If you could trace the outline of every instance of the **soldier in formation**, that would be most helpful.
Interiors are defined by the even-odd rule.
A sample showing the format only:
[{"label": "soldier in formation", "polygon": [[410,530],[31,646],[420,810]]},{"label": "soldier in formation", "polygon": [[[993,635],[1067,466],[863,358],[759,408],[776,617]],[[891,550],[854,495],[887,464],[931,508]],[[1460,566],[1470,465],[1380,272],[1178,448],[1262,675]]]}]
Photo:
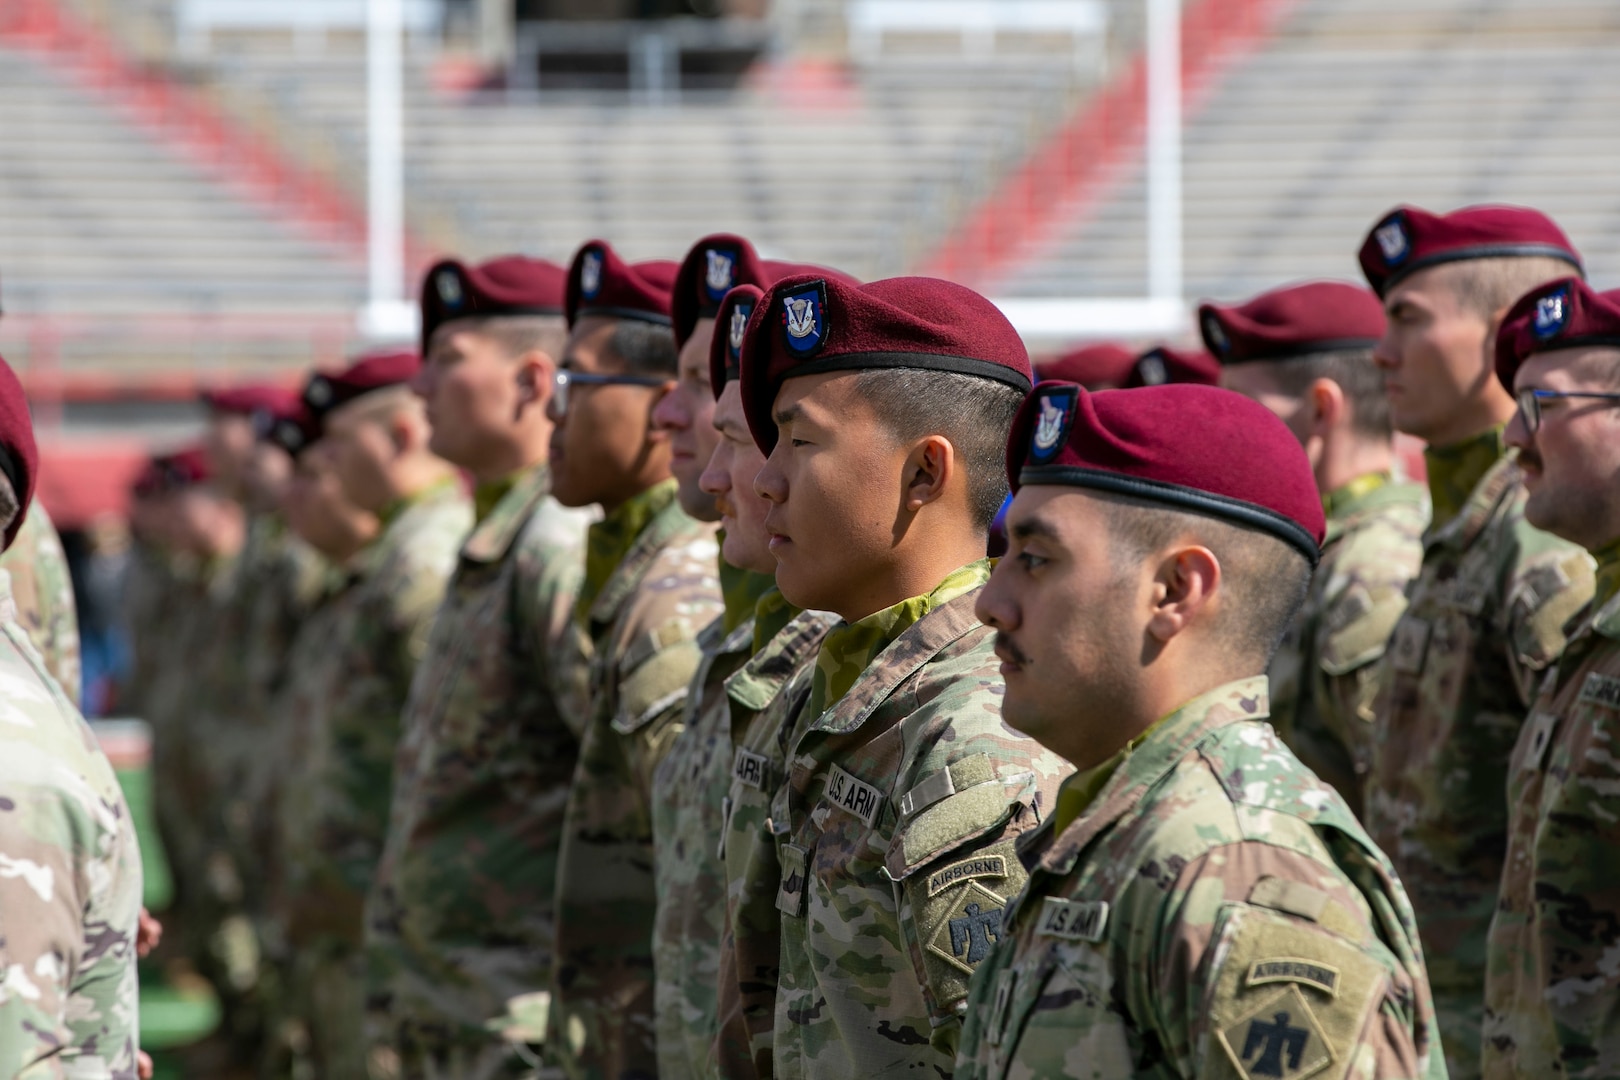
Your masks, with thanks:
[{"label": "soldier in formation", "polygon": [[[732,233],[703,237],[680,262],[630,262],[602,240],[583,244],[566,267],[522,256],[436,263],[423,280],[421,354],[373,355],[307,380],[300,401],[268,388],[211,395],[208,447],[155,460],[136,491],[132,618],[142,627],[128,697],[157,727],[160,811],[183,883],[176,948],[231,988],[233,1023],[274,1017],[280,1068],[335,1078],[501,1077],[543,1069],[574,1077],[1127,1076],[1601,1076],[1613,1072],[1615,908],[1606,891],[1613,612],[1620,522],[1610,521],[1620,300],[1587,288],[1570,241],[1539,212],[1493,206],[1440,215],[1402,206],[1374,225],[1359,254],[1370,288],[1320,281],[1198,309],[1202,349],[1090,347],[1034,375],[1022,342],[998,311],[970,289],[918,277],[861,285],[837,271],[770,262]],[[1428,494],[1397,479],[1396,431],[1425,442]],[[997,512],[1005,513],[1010,552],[985,558]]]}]

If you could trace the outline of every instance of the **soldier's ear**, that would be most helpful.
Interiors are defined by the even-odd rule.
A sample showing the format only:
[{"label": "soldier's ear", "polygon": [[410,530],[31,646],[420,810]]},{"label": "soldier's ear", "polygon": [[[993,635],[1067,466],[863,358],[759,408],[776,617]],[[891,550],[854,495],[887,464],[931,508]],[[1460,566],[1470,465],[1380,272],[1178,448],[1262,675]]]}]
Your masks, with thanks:
[{"label": "soldier's ear", "polygon": [[952,443],[942,435],[930,435],[918,442],[907,457],[904,469],[903,506],[908,513],[916,513],[928,504],[936,501],[944,494],[951,479],[960,466]]}]

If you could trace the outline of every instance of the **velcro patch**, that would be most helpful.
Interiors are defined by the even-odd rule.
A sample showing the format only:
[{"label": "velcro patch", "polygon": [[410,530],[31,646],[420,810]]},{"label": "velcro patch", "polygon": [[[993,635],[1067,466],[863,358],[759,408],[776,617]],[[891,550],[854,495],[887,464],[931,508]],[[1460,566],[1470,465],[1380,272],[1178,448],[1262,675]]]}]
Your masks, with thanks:
[{"label": "velcro patch", "polygon": [[947,888],[971,879],[994,878],[1005,878],[1007,874],[1006,858],[1001,855],[983,855],[977,857],[956,862],[929,875],[927,885],[927,895],[932,897]]},{"label": "velcro patch", "polygon": [[831,765],[828,770],[823,799],[829,804],[854,815],[870,826],[874,823],[884,804],[885,794],[872,785],[848,773],[837,765]]},{"label": "velcro patch", "polygon": [[772,771],[769,758],[739,746],[735,752],[732,773],[733,779],[756,790],[765,790],[768,777]]},{"label": "velcro patch", "polygon": [[1106,928],[1110,907],[1107,901],[1078,901],[1048,897],[1044,900],[1036,930],[1038,935],[1093,942],[1102,940]]},{"label": "velcro patch", "polygon": [[1285,957],[1260,961],[1252,964],[1247,977],[1247,986],[1281,982],[1294,982],[1315,987],[1331,997],[1336,993],[1340,973],[1337,968],[1308,959]]},{"label": "velcro patch", "polygon": [[1296,881],[1273,876],[1267,876],[1259,879],[1249,892],[1248,902],[1318,922],[1331,898],[1326,893]]},{"label": "velcro patch", "polygon": [[1588,674],[1579,695],[1579,702],[1583,704],[1591,704],[1610,709],[1620,710],[1620,679],[1593,672]]},{"label": "velcro patch", "polygon": [[1268,998],[1247,1015],[1218,1031],[1220,1041],[1240,1075],[1247,1080],[1270,1077],[1297,1080],[1312,1076],[1333,1064],[1335,1055],[1326,1035],[1300,990],[1292,985]]},{"label": "velcro patch", "polygon": [[1477,616],[1483,611],[1487,600],[1486,590],[1482,584],[1466,579],[1453,580],[1450,588],[1443,597],[1443,602],[1448,606],[1469,616]]}]

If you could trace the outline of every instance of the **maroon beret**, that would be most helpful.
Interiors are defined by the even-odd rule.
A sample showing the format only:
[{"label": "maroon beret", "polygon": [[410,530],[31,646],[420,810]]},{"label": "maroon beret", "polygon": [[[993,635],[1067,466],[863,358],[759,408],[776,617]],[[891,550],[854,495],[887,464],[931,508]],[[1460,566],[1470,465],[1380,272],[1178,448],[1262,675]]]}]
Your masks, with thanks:
[{"label": "maroon beret", "polygon": [[1037,374],[1040,378],[1075,382],[1091,390],[1119,387],[1129,378],[1136,363],[1137,354],[1122,345],[1104,342],[1085,345],[1037,366]]},{"label": "maroon beret", "polygon": [[671,324],[671,295],[678,267],[673,261],[660,260],[626,263],[606,241],[592,240],[583,245],[575,255],[568,271],[565,308],[570,329],[581,318],[592,315],[649,322],[666,326]]},{"label": "maroon beret", "polygon": [[206,390],[201,393],[201,401],[214,412],[251,417],[262,409],[279,407],[289,399],[297,399],[296,391],[277,385],[259,384]]},{"label": "maroon beret", "polygon": [[453,259],[440,261],[427,271],[421,291],[422,334],[421,349],[425,355],[434,331],[444,323],[464,317],[499,316],[562,316],[565,312],[566,271],[551,261],[509,254],[472,266]]},{"label": "maroon beret", "polygon": [[191,446],[154,459],[161,474],[161,486],[164,491],[177,491],[209,482],[214,475],[208,454],[201,446]]},{"label": "maroon beret", "polygon": [[1148,350],[1138,356],[1129,375],[1121,388],[1137,388],[1173,384],[1218,385],[1220,378],[1220,366],[1213,356],[1201,350],[1183,350],[1160,345]]},{"label": "maroon beret", "polygon": [[978,376],[1026,391],[1034,381],[1027,351],[1017,332],[994,304],[969,288],[945,280],[922,277],[902,277],[860,285],[824,276],[796,275],[774,283],[760,300],[748,324],[741,364],[742,396],[750,430],[757,444],[768,454],[778,439],[771,408],[782,383],[788,378],[829,372],[880,369],[922,369]]},{"label": "maroon beret", "polygon": [[683,348],[700,318],[716,318],[720,303],[731,288],[745,284],[765,288],[784,277],[796,274],[820,274],[853,282],[857,280],[836,270],[816,266],[761,259],[749,241],[733,234],[714,234],[698,241],[680,264],[673,287],[671,316],[677,349]]},{"label": "maroon beret", "polygon": [[1584,274],[1580,257],[1566,235],[1548,216],[1530,208],[1500,205],[1469,206],[1448,214],[1437,215],[1413,206],[1401,206],[1384,217],[1368,234],[1359,252],[1359,261],[1368,282],[1380,297],[1414,271],[1449,262],[1483,258],[1544,256],[1568,261],[1578,274]]},{"label": "maroon beret", "polygon": [[406,350],[377,350],[365,354],[340,371],[333,373],[316,373],[309,378],[302,392],[302,402],[319,423],[328,413],[370,392],[406,384],[416,375],[422,363],[417,352]]},{"label": "maroon beret", "polygon": [[276,416],[263,437],[295,458],[320,438],[322,431],[320,419],[301,404],[297,409],[287,414]]},{"label": "maroon beret", "polygon": [[710,348],[710,382],[714,397],[718,400],[727,382],[731,380],[740,379],[742,351],[750,319],[764,293],[758,286],[743,283],[728,292],[716,313],[717,324]]},{"label": "maroon beret", "polygon": [[1574,348],[1597,347],[1620,348],[1620,290],[1598,292],[1577,277],[1569,277],[1540,285],[1516,301],[1505,317],[1496,335],[1496,373],[1503,386],[1511,391],[1517,370],[1528,358],[1536,353]]},{"label": "maroon beret", "polygon": [[1383,335],[1385,324],[1383,306],[1377,297],[1365,287],[1344,282],[1318,281],[1268,291],[1240,305],[1223,305],[1207,302],[1199,307],[1199,325],[1205,345],[1221,364],[1286,360],[1339,350],[1370,349]]},{"label": "maroon beret", "polygon": [[1008,478],[1013,491],[1030,484],[1069,485],[1157,502],[1178,510],[1204,514],[1269,533],[1294,547],[1316,566],[1326,522],[1313,471],[1296,437],[1272,412],[1247,397],[1221,388],[1197,385],[1171,385],[1092,394],[1074,383],[1041,382],[1027,398],[1015,419],[1007,447]]},{"label": "maroon beret", "polygon": [[19,513],[4,534],[4,544],[8,548],[23,523],[34,496],[39,472],[38,453],[28,401],[20,381],[9,364],[0,357],[0,470],[10,483],[19,503]]}]

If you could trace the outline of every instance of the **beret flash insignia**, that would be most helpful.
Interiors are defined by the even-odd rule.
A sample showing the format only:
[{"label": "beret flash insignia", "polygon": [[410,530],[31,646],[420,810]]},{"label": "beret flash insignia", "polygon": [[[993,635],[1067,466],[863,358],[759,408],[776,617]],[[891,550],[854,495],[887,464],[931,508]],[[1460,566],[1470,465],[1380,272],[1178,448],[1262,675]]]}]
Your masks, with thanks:
[{"label": "beret flash insignia", "polygon": [[1231,344],[1229,338],[1215,313],[1211,311],[1205,314],[1203,322],[1203,330],[1206,341],[1212,350],[1219,354],[1223,355],[1230,351]]},{"label": "beret flash insignia", "polygon": [[753,304],[738,304],[733,307],[728,330],[728,343],[730,352],[733,359],[738,358],[743,344],[746,328],[753,309]]},{"label": "beret flash insignia", "polygon": [[1030,459],[1032,463],[1039,465],[1048,463],[1065,444],[1073,419],[1077,396],[1076,389],[1068,387],[1040,391],[1040,412],[1031,438]]},{"label": "beret flash insignia", "polygon": [[706,269],[704,282],[708,300],[716,305],[735,284],[735,257],[733,253],[717,249],[707,249],[706,254]]},{"label": "beret flash insignia", "polygon": [[305,390],[304,397],[307,403],[313,408],[318,410],[329,404],[333,397],[333,390],[328,380],[323,375],[312,378]]},{"label": "beret flash insignia", "polygon": [[444,268],[435,275],[435,286],[442,304],[448,311],[453,311],[461,307],[465,299],[461,279],[453,268]]},{"label": "beret flash insignia", "polygon": [[820,350],[825,341],[826,290],[824,282],[816,282],[783,296],[783,321],[786,347],[791,354],[801,359],[813,356]]},{"label": "beret flash insignia", "polygon": [[601,289],[602,279],[603,257],[600,251],[593,250],[586,253],[581,260],[580,277],[581,294],[587,299],[595,299]]},{"label": "beret flash insignia", "polygon": [[289,453],[296,454],[303,448],[304,442],[303,432],[297,424],[289,420],[283,420],[276,423],[272,436],[274,442]]},{"label": "beret flash insignia", "polygon": [[1568,321],[1570,304],[1568,288],[1564,287],[1537,300],[1533,317],[1532,331],[1537,340],[1544,341],[1554,337],[1563,330]]},{"label": "beret flash insignia", "polygon": [[1374,236],[1386,264],[1391,267],[1397,266],[1405,260],[1410,250],[1410,244],[1403,218],[1398,213],[1374,229]]},{"label": "beret flash insignia", "polygon": [[1156,386],[1164,384],[1168,378],[1168,372],[1163,358],[1156,354],[1150,354],[1140,359],[1137,366],[1143,384],[1147,386]]}]

